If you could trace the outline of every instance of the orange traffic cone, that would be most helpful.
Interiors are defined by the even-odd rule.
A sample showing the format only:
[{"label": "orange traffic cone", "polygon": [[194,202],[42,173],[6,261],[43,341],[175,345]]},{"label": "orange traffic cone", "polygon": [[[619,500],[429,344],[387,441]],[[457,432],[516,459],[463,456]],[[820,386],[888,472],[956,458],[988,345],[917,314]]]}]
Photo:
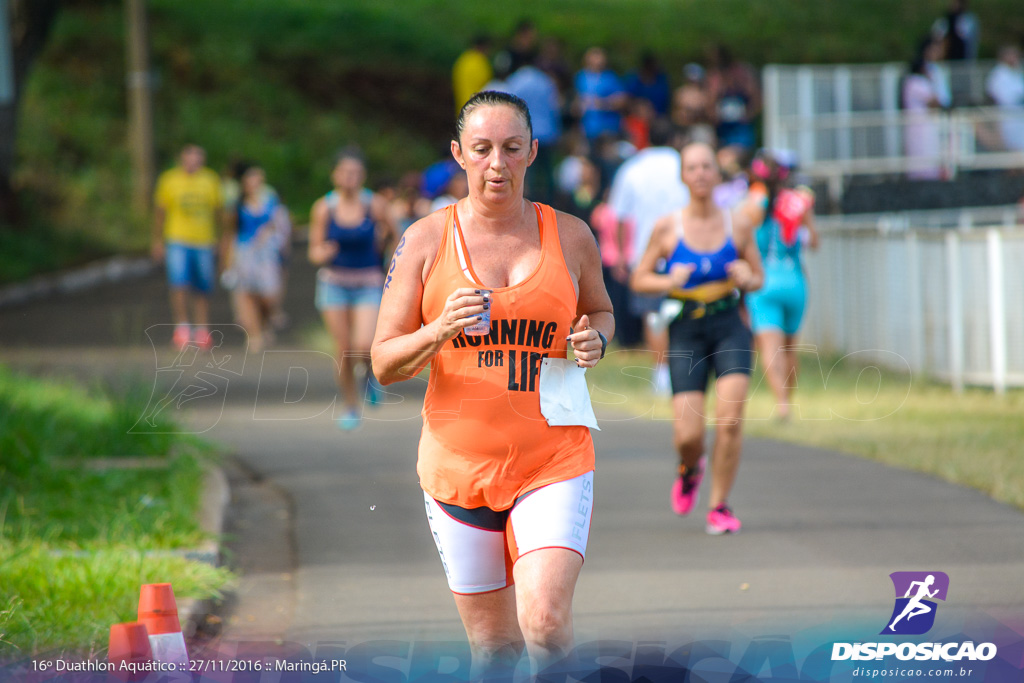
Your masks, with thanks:
[{"label": "orange traffic cone", "polygon": [[180,626],[174,594],[170,583],[142,584],[140,595],[138,614],[138,621],[145,625],[153,658],[157,662],[177,664],[179,670],[187,670],[189,663],[184,637]]},{"label": "orange traffic cone", "polygon": [[138,622],[112,624],[110,631],[108,653],[108,660],[115,668],[110,672],[118,679],[128,682],[140,681],[148,675],[148,670],[145,666],[153,659],[147,632],[145,625]]}]

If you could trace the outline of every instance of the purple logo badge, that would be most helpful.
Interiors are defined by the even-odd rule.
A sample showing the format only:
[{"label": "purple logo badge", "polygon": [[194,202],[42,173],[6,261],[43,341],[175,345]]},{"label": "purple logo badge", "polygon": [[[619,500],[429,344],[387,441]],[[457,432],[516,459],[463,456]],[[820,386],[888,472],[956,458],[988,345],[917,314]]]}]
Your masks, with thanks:
[{"label": "purple logo badge", "polygon": [[936,571],[926,572],[915,572],[905,571],[889,574],[895,589],[895,603],[893,611],[885,629],[880,633],[884,635],[921,635],[931,629],[934,623],[937,607],[935,600],[946,600],[949,584],[949,578],[945,573]]}]

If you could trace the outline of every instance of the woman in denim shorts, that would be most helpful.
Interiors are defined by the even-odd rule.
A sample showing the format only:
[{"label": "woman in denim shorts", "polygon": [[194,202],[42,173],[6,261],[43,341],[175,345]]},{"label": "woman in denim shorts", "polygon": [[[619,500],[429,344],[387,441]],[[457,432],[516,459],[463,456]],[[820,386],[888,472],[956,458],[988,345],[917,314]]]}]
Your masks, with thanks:
[{"label": "woman in denim shorts", "polygon": [[316,305],[334,342],[338,366],[337,378],[344,406],[337,423],[342,429],[351,430],[360,425],[363,394],[357,381],[357,369],[365,384],[367,397],[372,401],[375,397],[369,361],[372,342],[384,284],[383,254],[396,235],[395,227],[389,218],[385,201],[364,187],[366,173],[365,164],[358,151],[347,149],[338,155],[332,174],[334,189],[313,205],[310,223],[309,260],[320,267],[317,276]]}]

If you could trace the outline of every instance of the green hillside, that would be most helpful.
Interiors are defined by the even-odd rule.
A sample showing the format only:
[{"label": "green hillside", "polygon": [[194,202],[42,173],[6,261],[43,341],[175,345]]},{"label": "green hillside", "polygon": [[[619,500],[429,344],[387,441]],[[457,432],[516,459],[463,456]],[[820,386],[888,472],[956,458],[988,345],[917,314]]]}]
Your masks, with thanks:
[{"label": "green hillside", "polygon": [[[523,0],[512,10],[487,3],[426,0],[211,0],[204,2],[149,0],[153,61],[157,81],[155,122],[160,166],[167,166],[182,143],[191,139],[207,147],[211,167],[222,169],[235,156],[258,160],[300,221],[315,198],[325,190],[332,151],[357,141],[368,154],[371,182],[428,164],[445,144],[451,117],[449,66],[475,33],[489,32],[501,41],[522,17],[533,17],[543,35],[561,37],[573,68],[586,45],[608,46],[613,67],[627,71],[643,48],[654,48],[674,75],[686,61],[699,60],[712,41],[723,41],[752,63],[903,60],[947,3],[943,0],[826,2],[799,0]],[[130,213],[130,164],[125,142],[123,3],[117,0],[79,0],[66,2],[47,46],[31,74],[22,103],[16,181],[29,229],[15,235],[0,229],[0,282],[107,251],[144,248],[149,237],[146,221]],[[1019,0],[990,0],[973,4],[982,22],[985,54],[991,56],[998,41],[1024,34],[1024,14],[1015,8]]]}]

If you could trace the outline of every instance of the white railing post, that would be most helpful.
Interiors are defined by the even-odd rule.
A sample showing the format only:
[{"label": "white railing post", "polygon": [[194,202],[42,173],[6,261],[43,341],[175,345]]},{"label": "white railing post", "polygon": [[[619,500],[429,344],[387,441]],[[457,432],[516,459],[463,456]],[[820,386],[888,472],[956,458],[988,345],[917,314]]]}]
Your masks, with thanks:
[{"label": "white railing post", "polygon": [[[835,337],[838,345],[843,345],[848,338],[847,323],[852,313],[847,306],[846,294],[848,290],[848,271],[844,256],[850,252],[850,242],[849,233],[841,232],[832,238],[838,243],[831,252],[833,277],[831,281],[834,285],[832,291],[836,293],[834,297],[835,307],[831,309],[833,313]],[[841,351],[846,351],[846,347],[842,347]]]},{"label": "white railing post", "polygon": [[1003,249],[1002,236],[999,229],[991,228],[987,230],[987,255],[990,343],[993,380],[993,388],[997,394],[1005,394],[1007,381],[1007,333],[1003,261]]},{"label": "white railing post", "polygon": [[773,65],[767,65],[763,71],[764,101],[773,104],[764,108],[764,131],[766,147],[775,148],[781,147],[779,130],[781,114],[779,110],[781,98],[780,77],[780,67]]},{"label": "white railing post", "polygon": [[954,152],[958,164],[962,166],[973,167],[977,146],[977,138],[975,130],[975,123],[976,117],[967,112],[955,111],[951,114],[954,122],[956,134],[956,145]]},{"label": "white railing post", "polygon": [[837,135],[836,144],[837,158],[843,161],[849,161],[852,157],[852,144],[851,129],[849,124],[852,107],[852,77],[849,67],[840,66],[835,69],[833,75],[836,111],[840,124],[835,131]]},{"label": "white railing post", "polygon": [[799,125],[797,154],[802,164],[812,165],[818,160],[815,135],[816,129],[813,123],[815,117],[814,104],[814,86],[813,71],[810,67],[802,66],[797,71],[797,113]]},{"label": "white railing post", "polygon": [[863,249],[866,253],[863,263],[871,263],[871,286],[875,289],[874,304],[874,331],[865,337],[876,350],[893,351],[893,346],[891,334],[891,327],[888,323],[888,315],[893,305],[891,299],[886,294],[895,290],[888,276],[889,259],[890,255],[888,247],[889,239],[883,235],[878,235],[876,248],[877,253],[873,258],[869,256],[871,249],[870,243],[866,240],[860,240]]},{"label": "white railing post", "polygon": [[949,112],[943,112],[940,117],[940,143],[942,146],[942,164],[945,171],[947,179],[951,180],[955,179],[958,171],[958,153],[956,140],[957,134],[956,125],[956,121],[953,114]]},{"label": "white railing post", "polygon": [[960,253],[960,235],[955,231],[946,231],[947,289],[948,309],[949,371],[954,392],[961,393],[964,388],[964,325],[962,274],[962,261]]},{"label": "white railing post", "polygon": [[901,64],[887,64],[882,67],[880,83],[882,90],[880,94],[883,112],[888,116],[884,131],[886,155],[890,157],[902,157],[902,119],[900,109],[900,85],[904,70]]},{"label": "white railing post", "polygon": [[907,294],[909,301],[909,329],[912,370],[922,372],[925,364],[924,339],[924,305],[921,276],[920,251],[917,236],[917,231],[908,231],[905,238],[906,242],[908,287]]}]

